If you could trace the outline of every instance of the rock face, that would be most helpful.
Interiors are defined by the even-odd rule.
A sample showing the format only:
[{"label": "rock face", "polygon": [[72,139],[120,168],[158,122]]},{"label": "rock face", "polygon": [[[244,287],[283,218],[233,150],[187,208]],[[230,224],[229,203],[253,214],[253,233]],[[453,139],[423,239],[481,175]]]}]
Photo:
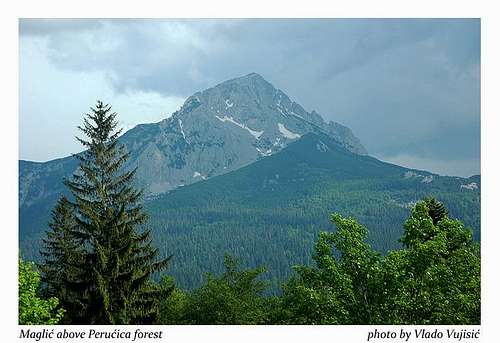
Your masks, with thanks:
[{"label": "rock face", "polygon": [[[158,123],[138,125],[121,136],[119,141],[126,146],[131,155],[126,168],[137,167],[136,181],[138,186],[144,188],[146,196],[151,197],[185,185],[238,169],[261,158],[275,153],[291,142],[310,132],[321,133],[327,135],[352,152],[359,154],[366,154],[366,150],[348,128],[333,122],[327,123],[315,112],[308,113],[298,104],[290,100],[288,96],[265,80],[258,74],[254,73],[224,82],[214,87],[195,94],[188,98],[180,109],[170,117]],[[44,163],[20,161],[20,208],[26,208],[40,202],[53,201],[63,190],[62,177],[71,175],[77,165],[73,156]]]}]

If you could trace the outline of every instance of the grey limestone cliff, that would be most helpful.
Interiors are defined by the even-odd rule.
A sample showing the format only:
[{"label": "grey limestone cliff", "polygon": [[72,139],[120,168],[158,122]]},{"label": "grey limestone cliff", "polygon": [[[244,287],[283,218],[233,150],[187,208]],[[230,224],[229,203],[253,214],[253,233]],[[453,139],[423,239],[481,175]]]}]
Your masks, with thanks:
[{"label": "grey limestone cliff", "polygon": [[[216,86],[190,96],[179,110],[166,119],[158,123],[141,124],[123,134],[120,138],[120,142],[125,145],[131,155],[125,168],[137,167],[136,181],[137,185],[144,188],[146,196],[150,197],[189,184],[238,169],[259,159],[277,152],[291,142],[310,132],[320,132],[331,137],[349,150],[358,154],[367,154],[365,149],[349,128],[334,122],[327,123],[316,111],[308,112],[281,91],[277,89],[258,74],[253,73],[242,77],[226,81]],[[52,202],[63,191],[62,178],[71,175],[77,165],[72,156],[43,163],[20,161],[20,176],[19,180],[20,208],[25,208],[41,202]]]}]

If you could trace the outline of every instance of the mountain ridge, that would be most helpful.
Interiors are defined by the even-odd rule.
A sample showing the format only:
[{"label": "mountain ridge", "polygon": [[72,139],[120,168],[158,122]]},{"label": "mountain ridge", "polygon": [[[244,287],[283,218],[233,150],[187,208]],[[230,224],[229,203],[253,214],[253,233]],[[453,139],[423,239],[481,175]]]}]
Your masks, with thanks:
[{"label": "mountain ridge", "polygon": [[[167,118],[155,123],[140,124],[121,135],[118,139],[132,154],[124,168],[137,168],[137,186],[144,188],[147,195],[156,195],[181,186],[234,170],[280,150],[290,142],[311,131],[321,131],[329,134],[354,152],[365,154],[366,150],[348,128],[333,122],[326,124],[316,112],[307,112],[298,104],[290,100],[288,96],[256,73],[251,74],[229,80],[188,97],[180,109]],[[51,182],[51,171],[55,170],[64,171],[64,177],[69,177],[76,168],[73,157],[69,156],[44,162],[36,162],[20,160],[20,176],[19,180],[20,206],[32,203],[33,198],[43,200],[45,191],[48,201],[52,190],[62,192],[62,184]]]}]

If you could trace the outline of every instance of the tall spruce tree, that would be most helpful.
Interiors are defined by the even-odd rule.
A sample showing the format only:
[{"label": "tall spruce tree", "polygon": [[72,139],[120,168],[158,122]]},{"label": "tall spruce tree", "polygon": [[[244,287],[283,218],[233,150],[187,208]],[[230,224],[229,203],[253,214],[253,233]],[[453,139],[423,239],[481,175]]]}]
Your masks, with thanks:
[{"label": "tall spruce tree", "polygon": [[50,230],[46,232],[46,238],[43,239],[43,247],[40,253],[43,258],[43,262],[39,266],[41,273],[41,280],[45,287],[43,291],[47,296],[55,296],[59,295],[64,287],[67,262],[70,253],[73,251],[70,245],[73,240],[70,236],[70,229],[74,222],[73,212],[70,204],[66,197],[62,197],[58,202],[52,213],[52,219],[49,225]]},{"label": "tall spruce tree", "polygon": [[82,242],[78,240],[75,234],[76,223],[75,221],[73,207],[66,197],[62,197],[58,202],[52,213],[52,219],[49,225],[50,229],[43,240],[43,247],[40,253],[44,261],[39,266],[43,288],[42,291],[46,297],[57,297],[62,307],[66,309],[65,316],[63,320],[64,323],[82,322],[84,318],[79,318],[78,309],[81,307],[74,291],[75,282],[79,287],[86,276],[82,274],[81,261],[83,256]]},{"label": "tall spruce tree", "polygon": [[72,193],[74,200],[71,204],[74,209],[75,228],[72,232],[75,238],[80,240],[84,251],[76,267],[84,277],[70,280],[80,306],[77,316],[89,324],[149,324],[155,321],[158,310],[158,299],[170,290],[156,286],[150,279],[152,274],[166,268],[170,258],[158,260],[158,250],[151,246],[150,230],[142,228],[148,218],[141,203],[141,191],[134,189],[132,184],[135,170],[123,171],[123,166],[129,155],[123,146],[118,146],[117,139],[122,130],[117,130],[116,113],[112,112],[110,106],[98,101],[96,107],[91,109],[91,113],[86,115],[83,126],[78,127],[86,137],[76,139],[84,146],[85,151],[75,156],[79,161],[79,167],[70,179],[65,180],[65,184]]}]

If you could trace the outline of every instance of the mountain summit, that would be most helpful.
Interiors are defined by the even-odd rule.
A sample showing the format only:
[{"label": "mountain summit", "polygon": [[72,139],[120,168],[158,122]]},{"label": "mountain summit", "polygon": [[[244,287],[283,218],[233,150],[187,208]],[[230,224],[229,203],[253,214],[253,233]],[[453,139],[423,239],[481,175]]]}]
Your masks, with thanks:
[{"label": "mountain summit", "polygon": [[[158,123],[144,124],[138,125],[121,136],[119,141],[126,146],[131,155],[125,168],[137,168],[137,186],[144,188],[146,196],[153,196],[186,185],[235,170],[254,162],[262,157],[274,154],[306,133],[313,132],[327,135],[352,152],[359,154],[366,154],[366,150],[348,128],[333,122],[327,123],[314,111],[308,112],[258,74],[252,73],[245,76],[226,81],[213,87],[190,96],[178,111],[168,118]],[[44,163],[20,161],[20,207],[29,206],[40,201],[45,202],[62,191],[62,178],[68,176],[75,170],[77,165],[73,156]]]},{"label": "mountain summit", "polygon": [[207,90],[196,93],[188,98],[179,110],[170,117],[156,124],[140,125],[123,135],[122,141],[133,154],[129,166],[138,167],[138,177],[141,186],[146,188],[149,194],[157,194],[237,169],[254,162],[259,158],[273,154],[306,133],[313,132],[326,134],[351,151],[360,154],[366,154],[366,150],[348,128],[333,122],[327,123],[314,111],[310,113],[294,102],[284,93],[277,89],[258,74],[253,73],[245,76],[227,81]]}]

